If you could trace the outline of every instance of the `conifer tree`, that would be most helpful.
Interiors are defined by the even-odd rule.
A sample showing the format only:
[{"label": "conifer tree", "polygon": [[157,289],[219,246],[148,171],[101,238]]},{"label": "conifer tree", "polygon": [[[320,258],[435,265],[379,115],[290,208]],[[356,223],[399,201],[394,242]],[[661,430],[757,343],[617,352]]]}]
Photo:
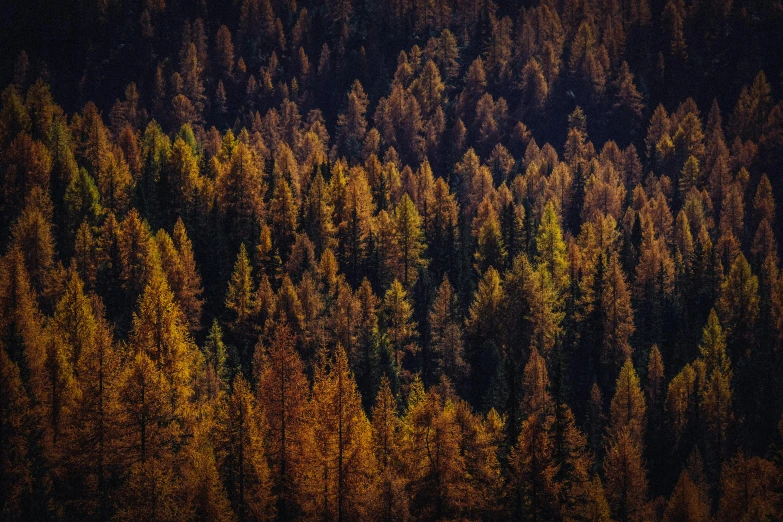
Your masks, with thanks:
[{"label": "conifer tree", "polygon": [[399,253],[400,277],[402,283],[405,288],[410,288],[416,280],[418,270],[425,264],[421,256],[426,246],[424,242],[424,235],[420,216],[410,198],[404,194],[394,212],[394,221],[396,236],[396,249]]},{"label": "conifer tree", "polygon": [[536,251],[536,263],[542,264],[547,270],[551,276],[555,287],[558,293],[563,291],[568,285],[568,264],[566,254],[566,246],[562,236],[562,231],[555,207],[551,201],[546,204],[535,239]]},{"label": "conifer tree", "polygon": [[335,520],[356,520],[366,517],[371,512],[370,497],[370,484],[367,479],[374,469],[370,424],[361,405],[361,398],[350,370],[345,352],[339,344],[333,356],[316,368],[310,410],[313,416],[313,453],[307,464],[314,478],[306,482],[303,499],[306,516],[314,519]]},{"label": "conifer tree", "polygon": [[241,520],[257,520],[264,521],[273,520],[275,515],[275,499],[272,493],[272,480],[266,458],[264,414],[259,408],[248,383],[240,373],[233,382],[231,393],[226,395],[216,423],[216,434],[217,464],[232,508]]},{"label": "conifer tree", "polygon": [[253,329],[252,318],[258,308],[255,299],[255,286],[249,261],[245,247],[243,242],[240,248],[226,295],[226,307],[232,314],[231,331],[240,345],[245,347],[253,341]]},{"label": "conifer tree", "polygon": [[263,405],[268,427],[265,449],[269,459],[273,485],[272,493],[277,499],[276,506],[278,517],[284,520],[297,518],[299,511],[298,503],[300,492],[299,481],[302,477],[304,450],[308,438],[306,416],[309,387],[303,368],[303,364],[294,346],[294,339],[288,326],[282,325],[276,329],[274,339],[266,352],[262,352],[258,378],[258,396],[259,404]]}]

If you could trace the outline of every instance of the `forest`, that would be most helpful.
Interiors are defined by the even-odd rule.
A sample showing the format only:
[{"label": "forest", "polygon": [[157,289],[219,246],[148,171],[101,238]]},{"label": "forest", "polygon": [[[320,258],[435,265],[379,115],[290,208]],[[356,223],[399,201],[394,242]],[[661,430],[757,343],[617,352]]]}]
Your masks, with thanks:
[{"label": "forest", "polygon": [[783,276],[776,201],[783,198],[783,2],[776,0],[14,0],[0,4],[0,379],[0,519],[9,521],[456,521],[770,522],[783,520]]}]

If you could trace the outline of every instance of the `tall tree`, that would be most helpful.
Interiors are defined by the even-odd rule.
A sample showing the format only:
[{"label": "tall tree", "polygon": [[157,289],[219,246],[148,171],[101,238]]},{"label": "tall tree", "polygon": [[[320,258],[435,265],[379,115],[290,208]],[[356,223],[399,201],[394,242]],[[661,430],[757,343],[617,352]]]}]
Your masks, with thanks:
[{"label": "tall tree", "polygon": [[296,519],[299,515],[299,499],[303,452],[307,439],[307,429],[306,416],[309,393],[309,384],[304,373],[303,364],[294,346],[294,339],[288,326],[282,325],[277,328],[272,345],[257,357],[261,362],[258,368],[258,391],[259,403],[263,405],[269,428],[266,437],[266,447],[272,473],[273,486],[272,491],[277,499],[277,515],[282,520]]}]

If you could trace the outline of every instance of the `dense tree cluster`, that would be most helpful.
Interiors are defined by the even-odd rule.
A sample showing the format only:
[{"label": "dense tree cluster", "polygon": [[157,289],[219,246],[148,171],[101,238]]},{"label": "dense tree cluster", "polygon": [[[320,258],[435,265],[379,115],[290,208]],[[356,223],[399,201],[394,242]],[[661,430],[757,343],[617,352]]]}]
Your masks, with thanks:
[{"label": "dense tree cluster", "polygon": [[[711,85],[715,65],[707,58],[734,45],[735,32],[751,29],[777,43],[783,10],[776,2],[654,0],[513,2],[426,0],[419,2],[237,0],[233,2],[82,1],[58,33],[74,36],[60,51],[40,41],[19,51],[0,105],[0,516],[4,520],[540,520],[697,521],[779,520],[783,515],[783,291],[775,197],[783,191],[783,93],[772,74],[781,70],[780,56],[743,73],[747,85]],[[83,74],[75,83],[55,58],[89,48]],[[8,16],[34,22],[39,15],[22,8]],[[750,57],[750,42],[724,61]],[[124,87],[104,98],[118,75]]]}]

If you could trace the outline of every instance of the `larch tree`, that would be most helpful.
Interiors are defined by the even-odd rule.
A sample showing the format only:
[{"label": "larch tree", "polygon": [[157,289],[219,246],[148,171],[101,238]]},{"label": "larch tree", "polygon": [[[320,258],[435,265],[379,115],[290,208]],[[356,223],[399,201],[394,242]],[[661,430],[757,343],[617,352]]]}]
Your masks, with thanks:
[{"label": "larch tree", "polygon": [[378,472],[376,491],[375,512],[379,520],[386,522],[394,520],[407,520],[409,515],[408,500],[405,488],[406,484],[406,478],[400,471],[402,466],[401,443],[401,424],[397,411],[397,400],[393,394],[388,379],[384,376],[381,381],[376,400],[372,410],[372,448]]},{"label": "larch tree", "polygon": [[264,438],[266,434],[264,410],[258,406],[249,384],[242,376],[238,375],[233,383],[231,392],[226,395],[219,411],[216,421],[216,441],[217,465],[224,483],[232,508],[241,520],[253,520],[266,521],[273,520],[275,515],[275,499],[272,493],[272,478],[268,464]]},{"label": "larch tree", "polygon": [[265,206],[263,199],[266,189],[259,166],[259,160],[249,147],[240,141],[236,145],[231,152],[225,167],[221,166],[216,182],[217,201],[221,210],[225,215],[226,222],[231,237],[240,242],[254,239],[257,224],[264,215]]},{"label": "larch tree", "polygon": [[374,469],[370,424],[362,408],[362,401],[350,370],[347,357],[342,347],[338,345],[330,358],[323,361],[315,370],[312,396],[309,410],[314,420],[311,453],[306,465],[312,470],[303,472],[307,476],[313,476],[306,483],[303,498],[306,517],[316,520],[329,520],[344,521],[365,519],[371,512],[371,483],[368,479]]},{"label": "larch tree", "polygon": [[275,179],[272,197],[269,205],[270,219],[270,226],[272,234],[272,240],[283,260],[287,259],[294,241],[294,236],[297,229],[297,208],[291,188],[287,180],[281,177]]},{"label": "larch tree", "polygon": [[704,365],[704,379],[699,381],[699,392],[700,409],[706,429],[704,433],[708,460],[708,464],[721,461],[726,454],[730,427],[733,420],[732,397],[733,393],[731,384],[733,375],[731,364],[727,351],[726,339],[714,308],[710,313],[702,334],[702,340],[699,346],[700,358]]},{"label": "larch tree", "polygon": [[308,436],[307,431],[306,414],[309,397],[309,384],[305,375],[302,361],[295,349],[293,336],[288,326],[282,325],[276,329],[274,340],[267,350],[259,357],[263,362],[258,370],[258,402],[263,408],[268,427],[266,438],[266,452],[270,463],[273,485],[272,492],[277,499],[277,513],[279,518],[283,520],[295,519],[299,512],[298,499],[299,501],[303,452]]},{"label": "larch tree", "polygon": [[422,364],[422,380],[427,384],[437,382],[443,375],[453,382],[458,383],[468,375],[469,370],[464,358],[464,350],[463,333],[461,325],[461,317],[456,294],[446,274],[437,290],[428,318],[430,352],[423,351]]},{"label": "larch tree", "polygon": [[754,333],[753,327],[758,317],[759,311],[758,277],[752,274],[751,268],[744,255],[740,254],[731,266],[728,274],[721,287],[721,296],[718,304],[722,315],[732,353],[739,355],[747,352],[753,344]]},{"label": "larch tree", "polygon": [[419,269],[426,265],[422,255],[426,247],[421,218],[411,199],[405,193],[395,209],[394,214],[394,224],[396,235],[396,249],[400,257],[399,261],[400,269],[399,277],[404,287],[409,289],[417,278]]},{"label": "larch tree", "polygon": [[252,319],[257,309],[257,304],[255,298],[255,285],[246,249],[243,242],[240,248],[228,288],[225,303],[226,307],[232,314],[232,321],[230,325],[231,333],[243,348],[247,348],[254,340],[254,335]]},{"label": "larch tree", "polygon": [[544,360],[534,347],[524,371],[521,409],[524,416],[518,438],[509,454],[510,481],[514,490],[509,499],[511,512],[515,518],[534,520],[545,520],[554,516],[558,511],[556,495],[557,487],[555,483],[556,465],[553,459],[553,441],[550,435],[550,429],[554,420],[554,403],[548,390],[549,380]]},{"label": "larch tree", "polygon": [[130,335],[129,343],[134,353],[144,353],[155,365],[156,370],[165,377],[170,394],[169,401],[180,421],[186,416],[187,403],[193,392],[191,388],[195,370],[198,351],[190,338],[182,313],[175,301],[174,296],[161,270],[156,270],[151,277],[150,281],[139,300],[138,309],[133,318],[133,328]]},{"label": "larch tree", "polygon": [[561,325],[565,314],[561,309],[561,299],[550,272],[546,269],[544,265],[540,265],[537,269],[532,272],[526,282],[525,288],[529,309],[528,314],[524,317],[529,326],[531,347],[536,348],[548,358],[555,347],[558,337],[562,330]]},{"label": "larch tree", "polygon": [[602,344],[601,361],[604,365],[608,374],[613,375],[621,365],[633,352],[628,340],[634,331],[633,312],[630,291],[617,253],[613,253],[609,259],[607,265],[603,270],[603,276],[601,280],[600,299],[602,330]]},{"label": "larch tree", "polygon": [[171,285],[178,303],[187,319],[189,329],[192,333],[201,329],[201,314],[204,303],[203,294],[202,280],[197,268],[192,243],[188,236],[182,219],[178,219],[174,227],[172,239],[179,258],[179,279]]},{"label": "larch tree", "polygon": [[121,413],[116,406],[117,381],[121,371],[120,359],[114,345],[109,325],[94,305],[89,305],[89,312],[94,314],[94,329],[90,344],[84,346],[77,366],[80,392],[69,420],[74,428],[69,434],[67,468],[69,481],[87,486],[80,498],[74,502],[76,512],[83,516],[102,518],[108,516],[111,510],[112,475],[117,472],[119,465],[115,452],[118,448],[121,435],[116,425]]},{"label": "larch tree", "polygon": [[711,510],[710,499],[700,457],[696,449],[682,470],[667,503],[663,516],[665,522],[681,521],[686,522],[703,522],[709,520]]},{"label": "larch tree", "polygon": [[315,255],[320,257],[323,252],[336,246],[335,237],[335,229],[333,217],[334,207],[328,193],[328,187],[319,168],[310,185],[303,211],[303,225],[315,247]]},{"label": "larch tree", "polygon": [[610,421],[606,438],[606,456],[604,462],[607,498],[614,516],[621,521],[647,520],[649,507],[647,500],[647,472],[643,457],[644,432],[646,427],[646,406],[637,375],[629,357],[625,363],[617,380],[615,394],[610,405]]},{"label": "larch tree", "polygon": [[359,81],[355,79],[347,96],[344,112],[338,116],[337,129],[337,137],[344,153],[350,158],[357,158],[361,149],[361,145],[364,140],[368,125],[366,117],[367,108],[369,103],[368,97]]},{"label": "larch tree", "polygon": [[24,519],[25,504],[32,492],[31,458],[28,438],[33,425],[29,409],[30,401],[24,388],[18,367],[11,359],[4,349],[0,349],[0,392],[3,398],[0,409],[0,503],[2,516],[12,519]]},{"label": "larch tree", "polygon": [[179,425],[176,421],[175,408],[171,400],[171,384],[144,350],[138,350],[125,365],[118,380],[116,395],[120,413],[116,426],[121,434],[118,456],[125,467],[123,485],[115,492],[116,518],[123,520],[133,520],[142,517],[154,519],[175,520],[188,514],[188,507],[177,502],[178,485],[175,475],[176,456],[175,448],[180,435]]},{"label": "larch tree", "polygon": [[[466,321],[466,329],[468,333],[468,344],[466,354],[467,362],[472,370],[471,377],[479,375],[493,376],[497,373],[502,342],[502,307],[505,299],[505,295],[500,276],[496,269],[490,267],[479,282],[473,301],[469,309]],[[484,399],[489,386],[488,379],[481,379],[480,384],[476,384],[473,392],[476,399]]]},{"label": "larch tree", "polygon": [[546,204],[535,239],[536,256],[535,260],[537,264],[542,264],[552,277],[553,283],[558,293],[562,292],[568,285],[569,277],[565,243],[562,236],[562,229],[553,201]]},{"label": "larch tree", "polygon": [[720,488],[722,493],[716,518],[721,521],[738,520],[742,521],[759,520],[772,516],[779,509],[781,497],[779,492],[776,488],[779,483],[779,469],[770,461],[757,457],[747,457],[740,450],[737,455],[723,464],[721,473]]},{"label": "larch tree", "polygon": [[388,340],[393,364],[393,370],[399,375],[405,375],[408,381],[410,376],[403,373],[404,368],[403,364],[406,356],[413,356],[418,352],[419,348],[416,342],[416,323],[413,319],[413,305],[410,300],[407,293],[401,283],[395,279],[385,293],[379,318],[379,329],[384,333]]}]

